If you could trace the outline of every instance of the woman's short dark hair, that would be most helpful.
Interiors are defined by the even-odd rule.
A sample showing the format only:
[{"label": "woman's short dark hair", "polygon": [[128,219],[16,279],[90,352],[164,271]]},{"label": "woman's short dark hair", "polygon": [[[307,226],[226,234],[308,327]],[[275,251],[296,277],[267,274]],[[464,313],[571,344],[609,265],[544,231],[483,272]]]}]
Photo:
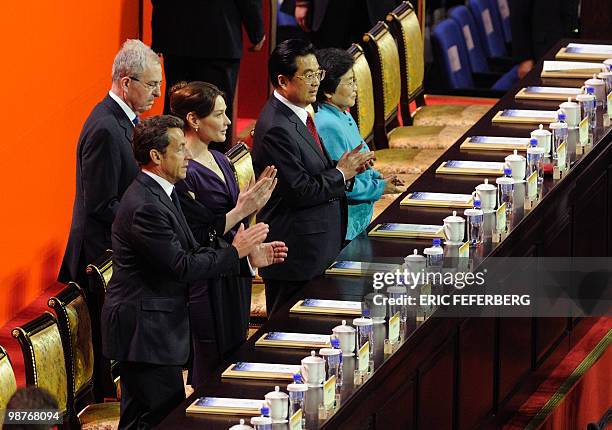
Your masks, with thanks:
[{"label": "woman's short dark hair", "polygon": [[198,81],[191,82],[180,82],[173,86],[169,91],[170,107],[171,113],[180,118],[187,123],[186,117],[188,113],[193,112],[199,119],[207,116],[213,111],[218,96],[225,98],[224,92],[214,85],[206,82]]},{"label": "woman's short dark hair", "polygon": [[150,152],[153,148],[164,154],[167,148],[170,143],[168,133],[168,129],[173,128],[177,128],[182,129],[185,123],[179,118],[169,115],[161,115],[144,119],[135,126],[134,131],[133,141],[132,145],[135,159],[140,166],[146,165],[151,161]]},{"label": "woman's short dark hair", "polygon": [[328,100],[324,93],[334,94],[340,82],[342,76],[348,72],[353,67],[354,63],[353,57],[345,50],[334,48],[327,48],[315,51],[320,68],[326,70],[325,79],[320,84],[317,95],[317,100],[320,104]]},{"label": "woman's short dark hair", "polygon": [[279,86],[278,79],[279,74],[292,78],[297,71],[296,58],[306,56],[310,54],[315,54],[314,46],[310,42],[300,39],[288,39],[277,45],[271,54],[268,63],[269,78],[272,84],[275,88]]}]

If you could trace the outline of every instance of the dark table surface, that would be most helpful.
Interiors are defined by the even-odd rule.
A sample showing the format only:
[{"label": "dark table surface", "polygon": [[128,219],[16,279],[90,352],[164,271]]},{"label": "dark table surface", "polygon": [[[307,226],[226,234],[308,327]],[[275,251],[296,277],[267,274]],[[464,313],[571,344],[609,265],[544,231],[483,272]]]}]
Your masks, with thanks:
[{"label": "dark table surface", "polygon": [[[226,429],[238,423],[239,416],[190,415],[185,413],[185,408],[199,397],[207,396],[261,399],[278,384],[286,392],[284,381],[257,381],[221,379],[220,375],[229,364],[241,361],[296,364],[310,352],[306,349],[290,349],[255,347],[254,342],[266,332],[277,331],[329,334],[345,318],[338,316],[318,316],[290,314],[289,310],[299,299],[312,298],[361,301],[366,294],[373,291],[370,279],[364,278],[322,276],[313,280],[267,323],[209,378],[209,382],[197,391],[171,413],[162,424],[160,428],[189,428]],[[491,119],[500,110],[508,108],[557,110],[560,101],[515,100],[514,96],[519,89],[531,85],[581,87],[583,79],[540,79],[542,65],[540,61],[531,72],[513,88],[463,136],[452,146],[370,225],[392,222],[442,225],[442,220],[453,210],[448,208],[428,208],[400,207],[399,202],[409,192],[421,191],[471,194],[475,186],[483,182],[484,176],[438,175],[435,170],[443,160],[461,160],[503,161],[508,152],[500,151],[461,151],[459,145],[468,136],[477,135],[529,137],[529,132],[537,128],[537,124],[521,125],[491,124]],[[542,189],[542,200],[533,210],[524,210],[522,204],[524,185],[517,186],[515,208],[509,220],[509,234],[499,243],[492,243],[490,229],[483,246],[470,252],[476,263],[487,256],[504,255],[503,249],[519,225],[531,216],[537,216],[537,210],[552,194],[563,191],[563,182],[589,154],[575,156],[577,132],[573,129],[570,133],[568,156],[571,167],[565,178],[559,181],[546,176]],[[432,243],[427,240],[369,238],[363,234],[350,243],[341,253],[337,259],[364,261],[394,261],[401,264],[404,257],[417,248],[420,253]],[[368,383],[358,386],[353,385],[353,371],[356,365],[356,358],[344,358],[344,382],[336,412],[352,400],[354,394],[360,390],[368,390]],[[306,395],[305,414],[308,430],[325,426],[325,420],[318,420],[318,407],[322,400],[322,389],[310,389]],[[383,341],[386,336],[386,324],[375,325],[375,372],[384,366],[390,356],[383,354]],[[403,342],[409,342],[419,335],[420,326],[432,324],[432,318],[424,322],[409,321]],[[599,127],[596,134],[596,143],[589,151],[597,151],[597,145],[607,134],[608,130]],[[547,59],[552,59],[559,48],[569,41],[560,42],[550,50]],[[274,428],[283,429],[289,426],[275,424]],[[489,181],[494,183],[495,177],[489,177]],[[597,123],[602,124],[601,113]]]}]

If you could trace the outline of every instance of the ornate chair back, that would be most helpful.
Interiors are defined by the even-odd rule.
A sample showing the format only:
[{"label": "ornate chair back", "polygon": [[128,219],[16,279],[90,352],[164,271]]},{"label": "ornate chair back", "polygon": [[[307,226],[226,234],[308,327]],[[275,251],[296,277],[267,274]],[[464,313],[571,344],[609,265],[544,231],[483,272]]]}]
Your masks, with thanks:
[{"label": "ornate chair back", "polygon": [[64,348],[64,354],[68,376],[68,400],[72,406],[71,410],[78,411],[88,404],[94,402],[93,392],[94,353],[93,351],[91,319],[83,291],[76,283],[72,282],[55,296],[49,299],[48,304],[55,312]]},{"label": "ornate chair back", "polygon": [[23,353],[25,368],[26,383],[45,389],[54,396],[58,403],[59,408],[66,416],[69,407],[68,400],[68,380],[61,337],[56,318],[50,312],[46,312],[37,318],[12,330],[12,336],[18,340]]}]

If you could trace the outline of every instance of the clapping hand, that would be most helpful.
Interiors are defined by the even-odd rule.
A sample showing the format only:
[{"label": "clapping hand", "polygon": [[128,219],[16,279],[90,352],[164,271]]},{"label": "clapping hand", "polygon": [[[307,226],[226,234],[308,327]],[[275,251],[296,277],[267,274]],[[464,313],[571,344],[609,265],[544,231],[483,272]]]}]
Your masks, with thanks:
[{"label": "clapping hand", "polygon": [[359,152],[363,147],[363,143],[352,150],[344,153],[337,163],[337,168],[341,170],[344,175],[345,180],[349,180],[358,174],[368,169],[376,158],[374,152],[369,151],[367,152]]},{"label": "clapping hand", "polygon": [[262,173],[256,183],[253,178],[244,190],[240,192],[236,204],[236,208],[241,214],[242,218],[245,218],[258,211],[268,202],[277,183],[276,172],[277,174],[277,169],[273,166],[267,166]]},{"label": "clapping hand", "polygon": [[239,258],[242,258],[248,255],[259,245],[263,243],[269,231],[269,225],[262,223],[258,223],[246,229],[244,228],[244,224],[241,223],[232,242],[232,246],[236,248]]},{"label": "clapping hand", "polygon": [[254,267],[265,267],[274,264],[282,263],[285,259],[287,257],[288,249],[284,242],[280,241],[272,241],[274,242],[263,243],[254,248],[252,252],[249,255],[250,264]]}]

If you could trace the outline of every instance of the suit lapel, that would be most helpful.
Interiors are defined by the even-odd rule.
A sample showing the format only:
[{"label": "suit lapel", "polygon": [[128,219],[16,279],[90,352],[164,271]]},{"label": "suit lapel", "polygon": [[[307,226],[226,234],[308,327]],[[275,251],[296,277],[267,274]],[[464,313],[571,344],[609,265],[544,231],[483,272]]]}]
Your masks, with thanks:
[{"label": "suit lapel", "polygon": [[190,248],[196,247],[197,242],[190,229],[182,211],[179,211],[170,198],[156,181],[142,172],[140,178],[142,178],[144,183],[151,191],[154,194],[159,198],[160,202],[170,210],[174,214],[183,230]]},{"label": "suit lapel", "polygon": [[107,94],[104,100],[104,102],[108,109],[112,112],[113,116],[117,119],[118,123],[123,130],[126,138],[130,143],[133,138],[133,130],[134,126],[118,103],[114,100]]},{"label": "suit lapel", "polygon": [[273,95],[272,96],[274,101],[277,105],[279,109],[283,109],[288,118],[295,126],[298,133],[310,148],[323,162],[326,167],[329,165],[329,159],[324,148],[322,153],[318,145],[306,126],[293,111]]}]

